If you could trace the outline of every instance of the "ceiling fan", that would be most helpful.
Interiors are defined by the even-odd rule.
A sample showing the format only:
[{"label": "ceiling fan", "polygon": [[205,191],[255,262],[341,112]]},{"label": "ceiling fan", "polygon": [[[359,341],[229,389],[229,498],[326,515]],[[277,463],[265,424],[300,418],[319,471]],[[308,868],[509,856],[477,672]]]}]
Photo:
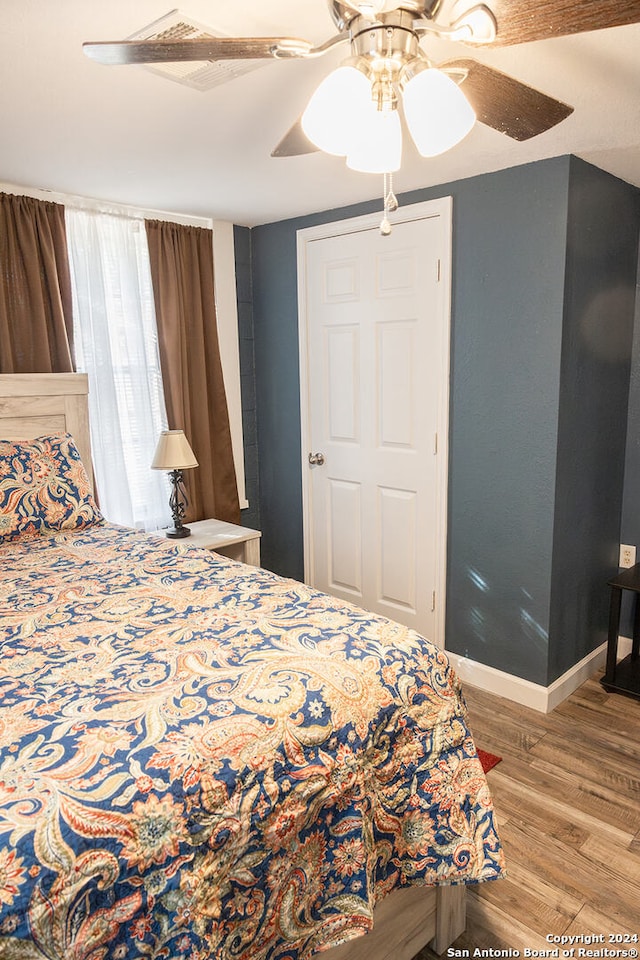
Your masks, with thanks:
[{"label": "ceiling fan", "polygon": [[[357,86],[356,73],[366,80],[367,100],[372,102],[377,114],[396,120],[400,98],[411,133],[422,155],[435,156],[430,140],[423,151],[412,123],[419,127],[421,109],[433,128],[432,108],[437,108],[446,92],[432,82],[437,74],[462,93],[476,120],[520,142],[549,130],[570,115],[574,108],[468,56],[435,65],[426,57],[420,41],[431,36],[457,41],[470,46],[515,44],[640,22],[640,0],[488,0],[479,4],[474,0],[328,0],[329,11],[339,31],[320,46],[292,37],[195,38],[175,41],[140,40],[83,43],[84,53],[99,63],[113,65],[198,61],[274,59],[281,60],[318,58],[340,44],[349,44],[351,54],[343,64],[342,78]],[[308,109],[271,153],[277,157],[300,155],[321,149],[347,156],[347,162],[355,169],[367,169],[349,161],[349,148],[330,149],[314,136],[313,124],[305,122]],[[330,119],[335,124],[340,111],[345,131],[354,117],[352,94],[341,87],[330,103]],[[424,88],[413,109],[415,120],[409,124],[410,91]],[[389,125],[376,135],[378,144],[389,141]],[[447,101],[440,111],[449,122],[453,106]]]}]

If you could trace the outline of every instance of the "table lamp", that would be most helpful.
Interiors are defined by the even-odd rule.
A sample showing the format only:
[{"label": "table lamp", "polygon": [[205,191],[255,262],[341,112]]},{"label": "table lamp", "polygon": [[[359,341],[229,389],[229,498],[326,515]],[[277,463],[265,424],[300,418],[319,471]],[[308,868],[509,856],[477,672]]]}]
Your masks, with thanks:
[{"label": "table lamp", "polygon": [[172,491],[169,502],[174,523],[174,527],[165,531],[165,535],[170,538],[183,538],[191,535],[191,530],[183,524],[187,502],[186,492],[183,481],[183,470],[193,468],[199,465],[182,429],[162,431],[159,439],[151,466],[152,469],[168,471],[172,487]]}]

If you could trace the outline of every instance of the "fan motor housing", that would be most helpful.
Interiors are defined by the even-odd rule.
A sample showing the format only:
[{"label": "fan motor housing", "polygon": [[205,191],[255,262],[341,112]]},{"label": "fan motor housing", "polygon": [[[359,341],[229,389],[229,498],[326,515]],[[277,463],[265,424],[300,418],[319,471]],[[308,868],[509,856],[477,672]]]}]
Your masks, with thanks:
[{"label": "fan motor housing", "polygon": [[[331,15],[338,28],[342,32],[350,28],[353,20],[362,16],[365,11],[359,12],[357,0],[348,3],[341,0],[328,0],[329,7]],[[432,19],[436,14],[443,0],[400,0],[394,7],[394,10],[406,11],[412,14],[412,19],[418,17]],[[380,19],[387,17],[388,12],[380,13]]]},{"label": "fan motor housing", "polygon": [[391,69],[395,64],[399,68],[409,60],[419,56],[419,44],[417,35],[413,29],[413,16],[403,11],[397,11],[384,16],[384,23],[372,23],[360,17],[353,21],[350,28],[352,53],[356,56],[366,58],[373,64],[383,61]]}]

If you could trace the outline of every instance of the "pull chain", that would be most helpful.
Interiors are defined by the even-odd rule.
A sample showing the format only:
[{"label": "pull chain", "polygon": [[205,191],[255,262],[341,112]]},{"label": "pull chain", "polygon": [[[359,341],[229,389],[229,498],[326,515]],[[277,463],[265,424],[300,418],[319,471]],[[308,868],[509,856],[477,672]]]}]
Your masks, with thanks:
[{"label": "pull chain", "polygon": [[383,185],[383,203],[384,205],[383,218],[380,224],[380,232],[382,236],[390,236],[392,229],[388,216],[388,214],[398,209],[398,201],[393,189],[393,173],[385,173]]}]

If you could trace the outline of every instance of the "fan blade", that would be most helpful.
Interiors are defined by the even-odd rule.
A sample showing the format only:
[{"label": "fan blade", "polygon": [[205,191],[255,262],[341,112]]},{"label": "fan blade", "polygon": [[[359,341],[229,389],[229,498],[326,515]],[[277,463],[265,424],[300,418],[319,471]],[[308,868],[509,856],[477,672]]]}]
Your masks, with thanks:
[{"label": "fan blade", "polygon": [[132,41],[83,43],[85,55],[102,64],[111,65],[140,64],[191,61],[207,61],[274,58],[282,59],[307,57],[314,48],[308,41],[291,38],[199,38],[181,41]]},{"label": "fan blade", "polygon": [[296,122],[289,130],[274,149],[270,155],[275,158],[297,156],[313,153],[319,150],[306,136],[302,128],[300,117]]},{"label": "fan blade", "polygon": [[496,45],[508,45],[632,24],[640,22],[640,0],[599,0],[595,3],[588,0],[488,0],[488,4],[498,23]]},{"label": "fan blade", "polygon": [[440,64],[440,70],[465,71],[466,77],[461,82],[461,88],[474,110],[479,121],[518,141],[527,140],[544,132],[562,121],[573,112],[573,108],[495,69],[471,59],[462,59]]}]

